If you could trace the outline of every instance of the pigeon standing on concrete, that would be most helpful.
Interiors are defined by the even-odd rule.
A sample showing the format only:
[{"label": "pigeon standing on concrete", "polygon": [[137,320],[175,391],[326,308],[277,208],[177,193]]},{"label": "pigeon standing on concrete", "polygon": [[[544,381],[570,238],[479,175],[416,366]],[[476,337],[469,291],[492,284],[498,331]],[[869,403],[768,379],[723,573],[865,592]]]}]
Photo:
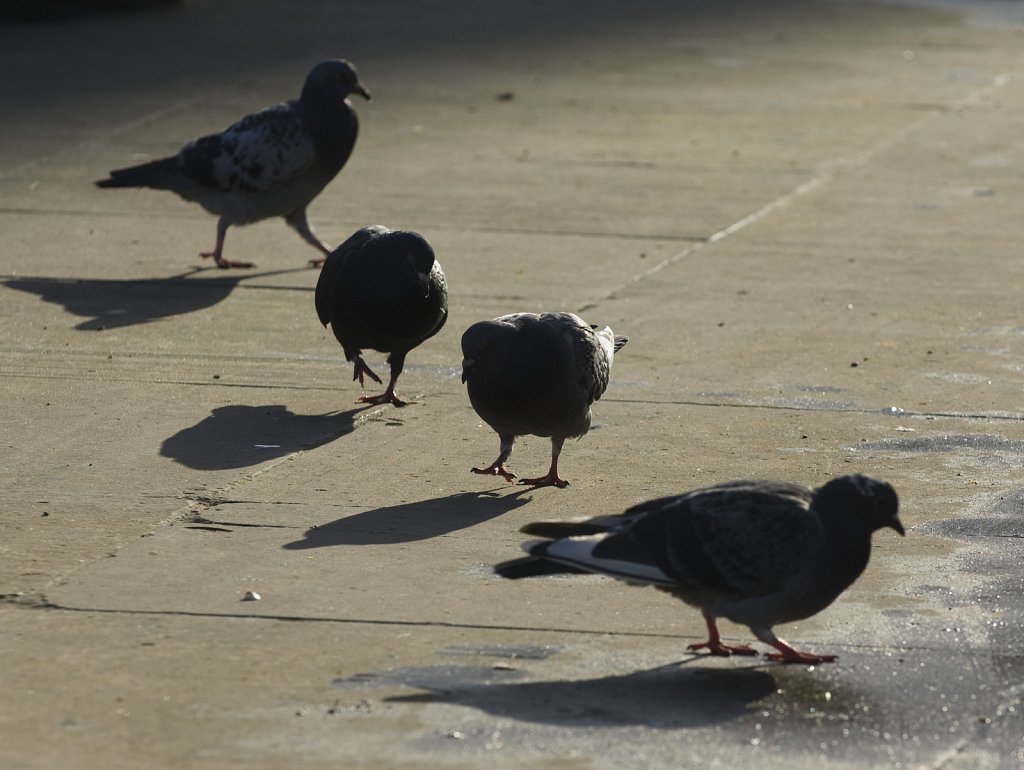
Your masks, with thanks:
[{"label": "pigeon standing on concrete", "polygon": [[[353,65],[346,60],[328,60],[315,65],[307,76],[299,99],[277,104],[242,119],[221,132],[188,142],[177,155],[110,172],[109,178],[95,182],[100,187],[144,187],[169,190],[219,216],[215,247],[201,256],[213,258],[219,268],[252,267],[252,263],[224,259],[222,253],[226,230],[230,225],[245,224],[280,215],[306,241],[327,256],[332,249],[315,235],[307,220],[306,208],[343,167],[355,146],[359,121],[347,98],[354,92],[369,100],[370,94],[360,81]],[[322,265],[323,257],[311,262]]]},{"label": "pigeon standing on concrete", "polygon": [[719,616],[748,626],[758,639],[776,649],[767,659],[810,664],[833,661],[836,657],[798,651],[774,635],[773,625],[805,619],[823,610],[857,579],[868,563],[873,531],[888,527],[903,535],[896,491],[887,483],[860,474],[837,477],[816,490],[790,483],[763,481],[735,481],[643,503],[614,516],[574,521],[533,523],[523,528],[522,532],[550,539],[523,545],[530,555],[495,567],[497,574],[511,579],[564,572],[601,573],[635,584],[654,586],[703,611],[710,639],[688,649],[706,649],[715,655],[756,655],[752,647],[723,645],[715,622]]},{"label": "pigeon standing on concrete", "polygon": [[462,379],[467,385],[470,402],[477,413],[500,437],[500,454],[496,461],[486,468],[472,468],[474,473],[500,475],[510,483],[517,477],[503,466],[511,454],[515,437],[528,434],[552,438],[552,458],[549,472],[543,477],[523,479],[520,483],[538,486],[553,485],[564,489],[569,483],[560,478],[557,471],[558,458],[566,438],[584,436],[591,427],[591,406],[607,389],[614,354],[628,341],[627,337],[615,336],[609,327],[598,330],[573,313],[514,313],[474,324],[462,336],[463,364]]},{"label": "pigeon standing on concrete", "polygon": [[327,257],[318,280],[315,296],[317,314],[323,326],[330,323],[333,333],[342,346],[347,360],[354,363],[353,380],[358,379],[363,386],[365,374],[380,384],[381,380],[361,358],[361,349],[368,348],[389,353],[390,380],[384,394],[359,398],[361,402],[376,404],[389,402],[399,407],[407,404],[395,394],[395,386],[409,351],[439,331],[447,320],[448,303],[446,278],[429,243],[419,233],[390,229],[378,225],[360,229]]}]

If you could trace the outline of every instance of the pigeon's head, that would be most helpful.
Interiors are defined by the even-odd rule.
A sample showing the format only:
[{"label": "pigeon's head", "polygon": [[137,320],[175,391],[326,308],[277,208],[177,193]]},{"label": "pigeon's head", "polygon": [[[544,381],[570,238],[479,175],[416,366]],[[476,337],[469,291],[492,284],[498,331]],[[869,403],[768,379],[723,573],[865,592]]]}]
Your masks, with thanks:
[{"label": "pigeon's head", "polygon": [[470,326],[464,333],[461,340],[463,355],[462,367],[463,365],[462,382],[466,382],[472,371],[481,367],[486,367],[488,361],[492,355],[492,351],[504,331],[502,325],[494,321],[481,321]]},{"label": "pigeon's head", "polygon": [[434,251],[428,241],[418,233],[410,231],[391,231],[387,236],[389,243],[389,247],[394,248],[396,252],[402,253],[408,261],[409,266],[415,271],[423,289],[424,297],[429,294],[431,283],[431,274],[436,260]]},{"label": "pigeon's head", "polygon": [[429,242],[420,234],[412,231],[395,231],[391,236],[394,240],[397,247],[404,251],[410,263],[419,274],[428,275],[432,269],[435,261],[435,254]]},{"label": "pigeon's head", "polygon": [[301,101],[325,101],[344,100],[348,95],[356,93],[370,101],[371,95],[360,81],[355,67],[349,62],[343,59],[322,61],[314,66],[307,76],[301,95]]},{"label": "pigeon's head", "polygon": [[815,496],[814,507],[822,511],[831,510],[842,511],[859,519],[872,531],[882,528],[891,528],[902,536],[906,533],[898,517],[899,502],[897,494],[893,487],[886,482],[860,474],[851,474],[833,479],[817,490]]}]

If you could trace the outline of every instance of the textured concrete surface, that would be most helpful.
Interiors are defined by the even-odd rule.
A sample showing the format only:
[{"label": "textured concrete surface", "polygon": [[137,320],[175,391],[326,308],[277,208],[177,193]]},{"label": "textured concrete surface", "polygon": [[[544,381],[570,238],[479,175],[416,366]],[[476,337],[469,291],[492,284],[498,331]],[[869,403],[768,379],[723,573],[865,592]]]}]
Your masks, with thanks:
[{"label": "textured concrete surface", "polygon": [[[834,767],[1016,768],[1024,764],[1024,550],[1024,328],[1021,324],[1024,72],[1020,18],[857,2],[511,2],[186,2],[172,6],[0,26],[0,101],[0,291],[3,436],[0,440],[0,768],[526,768]],[[704,628],[698,614],[664,596],[597,578],[501,582],[489,567],[518,553],[520,525],[538,518],[613,513],[641,500],[735,477],[777,477],[814,484],[851,470],[884,476],[900,491],[908,537],[879,534],[866,575],[819,617],[777,629],[789,641],[841,657],[814,669],[686,654]],[[310,249],[280,221],[229,230],[226,254],[258,263],[254,271],[217,272],[195,255],[213,243],[214,218],[166,193],[94,189],[108,169],[156,156],[296,91],[311,62],[334,55],[353,59],[375,100],[358,105],[363,130],[350,163],[311,208],[311,222],[330,243],[371,222],[420,230],[434,245],[452,287],[449,325],[409,356],[401,391],[418,402],[403,409],[363,406],[333,336],[315,321]],[[629,336],[590,435],[566,447],[560,468],[572,484],[567,490],[514,488],[468,472],[497,455],[497,439],[473,414],[459,379],[459,335],[472,321],[515,310],[570,309]],[[524,438],[509,465],[522,475],[545,470],[548,442]]]}]

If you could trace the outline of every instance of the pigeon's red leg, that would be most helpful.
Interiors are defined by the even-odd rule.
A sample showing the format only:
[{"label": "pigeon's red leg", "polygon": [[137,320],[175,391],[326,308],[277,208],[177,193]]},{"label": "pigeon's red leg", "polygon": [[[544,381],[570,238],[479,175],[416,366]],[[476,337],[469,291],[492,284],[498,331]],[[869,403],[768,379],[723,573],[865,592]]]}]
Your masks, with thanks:
[{"label": "pigeon's red leg", "polygon": [[485,468],[472,468],[471,472],[484,475],[498,475],[505,479],[508,483],[514,483],[515,474],[505,469],[504,464],[511,455],[514,441],[514,436],[505,436],[499,435],[500,443],[500,452],[498,458],[489,466]]},{"label": "pigeon's red leg", "polygon": [[309,260],[308,266],[312,267],[322,267],[327,257],[332,252],[329,250],[324,250],[324,257]]},{"label": "pigeon's red leg", "polygon": [[369,377],[378,383],[382,383],[382,380],[369,368],[360,355],[356,355],[352,361],[354,365],[353,376],[353,381],[358,380],[362,387],[364,384],[364,375]]},{"label": "pigeon's red leg", "polygon": [[817,664],[836,661],[837,655],[821,655],[798,651],[779,638],[769,629],[752,629],[761,641],[772,646],[780,652],[766,653],[764,657],[769,660],[787,663]]},{"label": "pigeon's red leg", "polygon": [[385,393],[374,396],[365,396],[358,398],[359,402],[374,404],[391,403],[397,407],[402,407],[409,403],[399,398],[395,393],[395,387],[398,377],[393,375],[390,380]]},{"label": "pigeon's red leg", "polygon": [[205,251],[200,253],[201,258],[214,258],[218,268],[224,269],[233,268],[251,268],[255,265],[250,262],[237,261],[224,259],[222,254],[226,231],[229,224],[222,218],[218,221],[215,248],[211,251]]},{"label": "pigeon's red leg", "polygon": [[322,266],[327,256],[331,253],[332,249],[325,243],[316,236],[308,222],[305,207],[297,211],[286,217],[287,224],[297,231],[304,240],[315,248],[319,250],[324,256],[320,258],[310,260],[309,266]]},{"label": "pigeon's red leg", "polygon": [[747,645],[727,645],[721,642],[715,616],[705,612],[703,614],[706,622],[709,638],[707,642],[691,644],[686,648],[690,651],[706,649],[712,654],[721,656],[738,655],[756,655],[757,651]]},{"label": "pigeon's red leg", "polygon": [[557,464],[561,449],[564,442],[564,438],[552,438],[552,458],[550,467],[548,473],[544,476],[536,478],[520,480],[520,484],[536,486],[555,486],[559,488],[564,488],[569,486],[569,482],[559,477],[557,471]]}]

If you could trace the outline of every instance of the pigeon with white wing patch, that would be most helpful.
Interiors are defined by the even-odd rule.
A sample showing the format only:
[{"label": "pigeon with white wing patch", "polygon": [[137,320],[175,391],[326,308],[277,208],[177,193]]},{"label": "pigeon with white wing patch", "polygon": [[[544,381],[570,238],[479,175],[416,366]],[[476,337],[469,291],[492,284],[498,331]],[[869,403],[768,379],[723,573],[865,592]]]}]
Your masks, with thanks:
[{"label": "pigeon with white wing patch", "polygon": [[652,585],[701,610],[710,636],[706,642],[690,645],[691,650],[706,649],[714,655],[755,655],[753,648],[723,644],[716,622],[720,616],[749,627],[758,639],[778,650],[765,656],[782,662],[819,663],[832,661],[836,657],[798,651],[776,636],[772,626],[807,618],[825,609],[862,574],[868,563],[873,531],[888,527],[903,535],[897,493],[888,483],[859,474],[837,477],[817,489],[776,481],[735,481],[643,503],[618,515],[576,521],[540,522],[528,525],[521,531],[547,539],[523,545],[529,556],[497,565],[496,574],[512,579],[567,572],[604,574],[633,584]]}]

